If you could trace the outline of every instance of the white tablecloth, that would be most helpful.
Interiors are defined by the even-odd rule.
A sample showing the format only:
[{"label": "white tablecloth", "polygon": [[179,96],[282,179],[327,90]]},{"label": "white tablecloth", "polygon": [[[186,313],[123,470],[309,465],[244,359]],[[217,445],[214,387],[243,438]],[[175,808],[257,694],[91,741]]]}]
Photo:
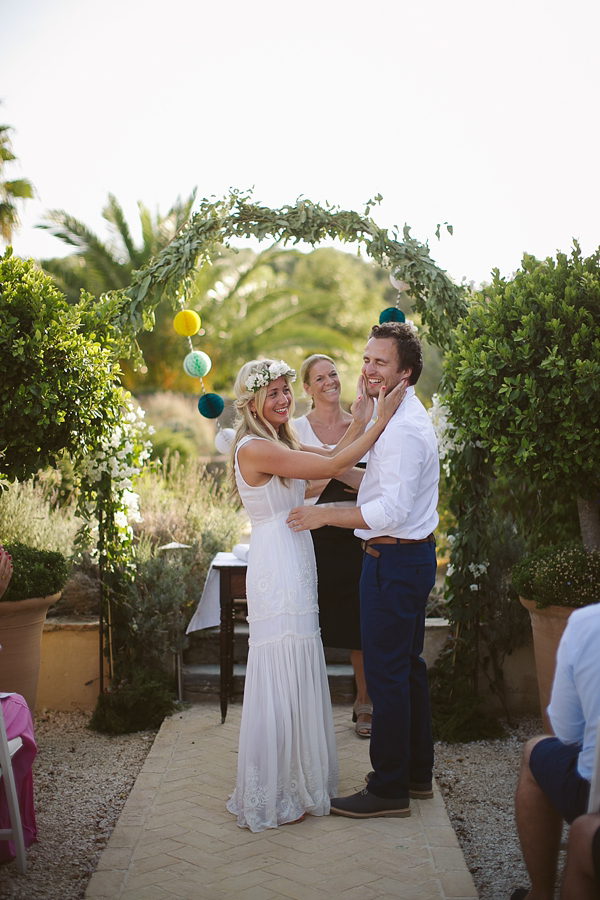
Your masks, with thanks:
[{"label": "white tablecloth", "polygon": [[186,634],[202,629],[219,626],[221,621],[220,606],[220,573],[217,567],[239,566],[247,564],[248,545],[239,545],[234,546],[234,552],[221,552],[217,554],[211,563],[202,595],[197,608],[186,630]]}]

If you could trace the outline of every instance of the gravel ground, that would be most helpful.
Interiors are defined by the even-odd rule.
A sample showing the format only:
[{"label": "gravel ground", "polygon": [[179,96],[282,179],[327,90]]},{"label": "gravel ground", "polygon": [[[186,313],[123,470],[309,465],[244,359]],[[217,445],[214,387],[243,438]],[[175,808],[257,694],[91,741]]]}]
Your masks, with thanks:
[{"label": "gravel ground", "polygon": [[529,887],[529,881],[520,850],[514,815],[514,800],[523,746],[527,739],[543,732],[541,718],[526,718],[518,721],[508,732],[504,739],[452,745],[443,743],[436,744],[436,779],[444,798],[448,814],[456,833],[476,886],[480,900],[508,900],[516,887]]},{"label": "gravel ground", "polygon": [[[39,841],[28,850],[28,871],[25,877],[19,876],[14,863],[0,867],[0,897],[4,900],[80,900],[155,737],[154,731],[116,737],[103,736],[87,730],[88,715],[81,713],[47,712],[36,715],[35,730],[39,750],[34,769],[35,797]],[[515,887],[528,885],[514,824],[514,795],[522,747],[527,738],[541,732],[541,721],[532,718],[519,721],[502,740],[453,745],[441,743],[436,746],[436,777],[481,900],[508,900]]]},{"label": "gravel ground", "polygon": [[39,842],[32,844],[27,852],[28,867],[26,876],[19,875],[14,862],[0,867],[0,899],[5,900],[80,900],[143,764],[156,734],[150,731],[114,737],[97,734],[87,729],[89,714],[45,711],[36,714],[34,724],[38,753],[34,766],[34,795]]}]

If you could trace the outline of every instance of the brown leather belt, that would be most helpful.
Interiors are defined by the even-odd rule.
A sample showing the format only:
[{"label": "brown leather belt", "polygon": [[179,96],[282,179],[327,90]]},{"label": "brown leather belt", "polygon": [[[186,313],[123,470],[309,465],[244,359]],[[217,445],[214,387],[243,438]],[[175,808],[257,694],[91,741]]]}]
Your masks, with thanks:
[{"label": "brown leather belt", "polygon": [[381,536],[372,538],[361,542],[364,552],[375,557],[379,557],[380,553],[371,546],[377,544],[410,544],[435,542],[435,538],[433,532],[430,535],[425,538],[419,539],[406,539],[387,536]]}]

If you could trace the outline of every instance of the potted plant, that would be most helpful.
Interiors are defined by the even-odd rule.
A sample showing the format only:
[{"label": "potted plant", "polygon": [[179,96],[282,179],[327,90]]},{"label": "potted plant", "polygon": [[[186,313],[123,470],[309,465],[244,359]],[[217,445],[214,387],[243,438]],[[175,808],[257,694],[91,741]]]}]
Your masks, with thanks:
[{"label": "potted plant", "polygon": [[600,602],[600,552],[587,553],[581,543],[574,541],[558,545],[542,547],[522,559],[514,568],[512,574],[512,583],[519,594],[521,602],[529,612],[531,617],[541,710],[545,728],[551,729],[546,711],[550,698],[554,673],[557,647],[570,615],[574,609]]},{"label": "potted plant", "polygon": [[18,543],[4,545],[4,550],[11,554],[13,563],[13,573],[9,584],[0,602],[0,691],[16,692],[24,696],[32,712],[35,708],[40,662],[42,632],[48,608],[58,600],[69,575],[70,566],[62,554],[54,551],[41,550]]},{"label": "potted plant", "polygon": [[[530,590],[537,577],[543,586],[544,620],[548,623],[553,616],[562,621],[561,634],[573,600],[578,605],[596,602],[599,583],[597,563],[591,559],[591,587],[576,577],[586,569],[586,555],[600,553],[600,249],[585,259],[576,241],[570,258],[563,253],[542,262],[525,254],[521,269],[509,280],[502,279],[496,270],[491,287],[485,289],[457,329],[456,343],[449,355],[448,368],[453,389],[447,398],[459,440],[473,441],[487,454],[497,471],[551,488],[555,496],[577,508],[581,541],[578,552],[560,551],[554,546],[530,559],[516,577],[533,620],[537,618],[539,594]],[[552,683],[555,650],[539,653],[550,662],[550,672],[538,672],[539,685]],[[539,627],[532,620],[537,664]],[[544,691],[542,710],[548,705]]]}]

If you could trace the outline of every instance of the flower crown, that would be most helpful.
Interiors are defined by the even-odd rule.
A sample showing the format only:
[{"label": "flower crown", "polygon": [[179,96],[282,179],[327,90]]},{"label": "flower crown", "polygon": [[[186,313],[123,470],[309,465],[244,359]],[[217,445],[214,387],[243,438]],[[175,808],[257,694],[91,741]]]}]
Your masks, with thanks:
[{"label": "flower crown", "polygon": [[245,381],[245,385],[248,390],[255,393],[263,387],[267,386],[270,382],[282,376],[288,377],[292,382],[296,380],[296,371],[292,369],[283,361],[274,362],[269,365],[265,363],[261,368],[250,375]]}]

